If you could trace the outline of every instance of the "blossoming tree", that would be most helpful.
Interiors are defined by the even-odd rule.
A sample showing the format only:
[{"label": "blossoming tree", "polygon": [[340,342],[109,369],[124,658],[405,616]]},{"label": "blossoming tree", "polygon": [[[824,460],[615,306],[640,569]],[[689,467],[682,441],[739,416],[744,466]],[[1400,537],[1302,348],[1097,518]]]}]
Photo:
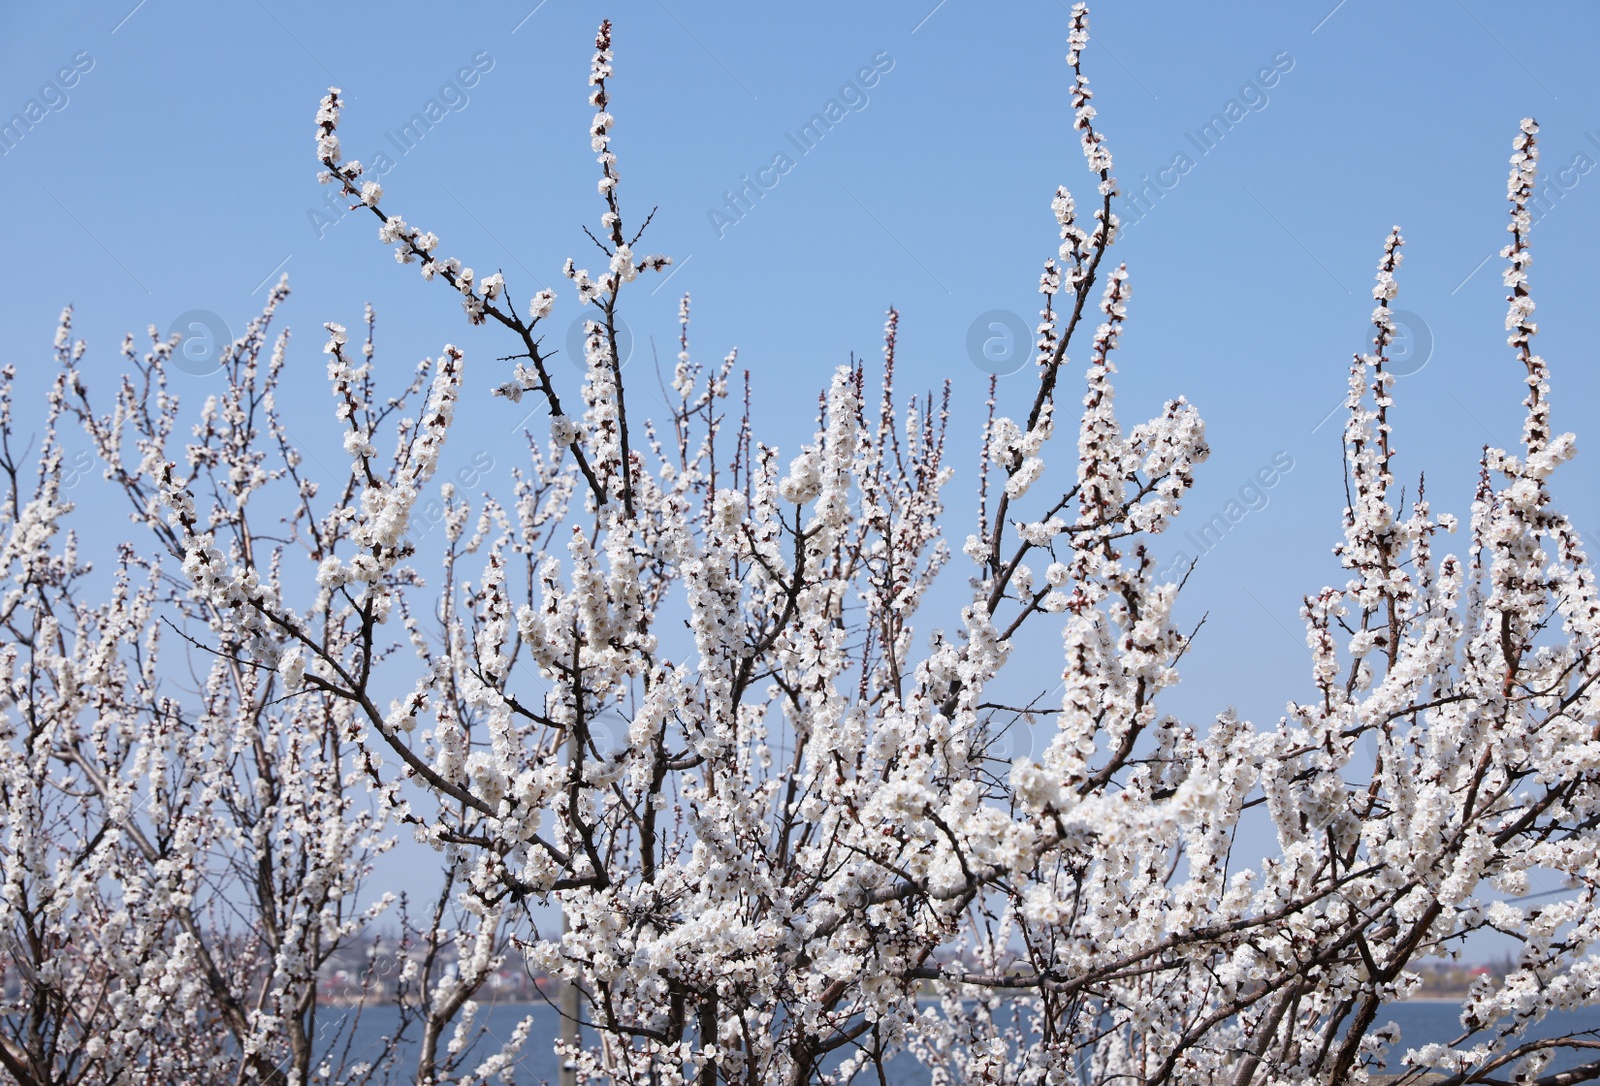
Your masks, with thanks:
[{"label": "blossoming tree", "polygon": [[[1053,198],[1060,248],[1042,269],[1035,383],[1013,416],[992,389],[976,486],[979,520],[954,554],[945,544],[948,394],[900,400],[895,384],[897,315],[888,314],[881,371],[840,367],[822,397],[814,440],[786,459],[725,406],[739,388],[735,354],[707,367],[691,354],[687,297],[667,419],[632,420],[617,346],[621,297],[671,260],[635,252],[647,223],[624,211],[610,139],[611,26],[601,24],[590,76],[604,271],[564,267],[589,320],[582,387],[562,387],[541,339],[554,291],[516,305],[501,274],[480,276],[399,215],[340,149],[337,89],[316,114],[321,179],[373,214],[398,260],[459,292],[468,321],[512,342],[515,365],[497,394],[541,403],[550,416],[512,490],[474,509],[446,483],[443,564],[424,574],[408,533],[449,436],[467,351],[448,344],[397,390],[380,383],[372,340],[328,324],[328,376],[349,470],[313,479],[274,402],[288,342],[269,327],[286,285],[227,354],[228,392],[207,402],[183,450],[165,374],[174,342],[124,346],[128,375],[102,410],[77,371],[84,351],[63,315],[47,432],[35,470],[13,454],[8,371],[3,422],[3,835],[6,1014],[0,1021],[0,1067],[18,1083],[509,1081],[532,1020],[494,1052],[470,1044],[479,988],[508,954],[520,954],[574,993],[558,1048],[582,1081],[659,1084],[882,1082],[897,1052],[949,1083],[1339,1083],[1369,1080],[1572,1083],[1600,1078],[1592,1035],[1535,1039],[1530,1027],[1600,991],[1600,739],[1596,701],[1600,598],[1577,532],[1552,505],[1546,480],[1575,444],[1554,431],[1526,275],[1537,127],[1524,121],[1511,157],[1508,341],[1529,388],[1520,450],[1486,450],[1461,557],[1435,551],[1456,520],[1399,497],[1391,469],[1389,352],[1402,236],[1390,233],[1377,271],[1372,347],[1350,366],[1342,586],[1305,597],[1311,684],[1276,726],[1178,720],[1157,705],[1189,644],[1147,541],[1170,523],[1208,450],[1200,417],[1182,397],[1130,429],[1114,413],[1114,360],[1130,294],[1127,269],[1104,263],[1117,234],[1113,166],[1080,64],[1089,29],[1079,5],[1069,35],[1072,110],[1095,191],[1087,219],[1064,187]],[[368,884],[396,829],[438,849],[444,874],[436,903],[404,910],[399,1037],[359,1062],[316,999],[318,971],[400,905]],[[57,423],[81,425],[164,560],[119,551],[108,579],[90,570],[67,527]],[[1385,1012],[1420,984],[1417,966],[1491,930],[1519,946],[1511,972],[1476,983],[1451,1044],[1408,1046]],[[1006,662],[1022,638],[1060,639],[1059,700],[1018,699]],[[1076,456],[1046,470],[1060,396],[1075,402]],[[940,614],[932,585],[955,563],[971,584],[958,613]],[[1538,909],[1516,905],[1535,871],[1565,879],[1566,894]],[[1248,819],[1270,826],[1268,855],[1235,852]],[[1037,756],[1008,757],[1004,732],[1031,728]],[[1088,316],[1087,366],[1067,355]],[[626,741],[607,742],[606,719],[626,721]]]}]

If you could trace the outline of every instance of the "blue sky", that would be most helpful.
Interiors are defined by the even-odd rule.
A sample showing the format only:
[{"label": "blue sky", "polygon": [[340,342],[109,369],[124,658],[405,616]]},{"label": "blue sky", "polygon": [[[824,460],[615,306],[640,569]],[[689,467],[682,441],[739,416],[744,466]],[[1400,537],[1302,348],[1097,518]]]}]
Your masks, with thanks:
[{"label": "blue sky", "polygon": [[[954,383],[957,412],[951,536],[964,537],[986,375],[968,355],[973,322],[998,309],[1033,324],[1040,264],[1056,247],[1048,200],[1059,182],[1086,200],[1092,189],[1069,125],[1065,3],[978,4],[968,0],[774,6],[641,2],[332,7],[295,0],[211,4],[124,0],[110,4],[8,6],[0,39],[0,122],[40,99],[49,109],[23,137],[0,140],[0,190],[7,204],[7,289],[0,293],[0,358],[22,371],[21,404],[49,381],[51,331],[60,306],[75,303],[91,384],[113,383],[121,334],[200,310],[239,333],[281,271],[295,288],[281,318],[297,330],[288,379],[315,443],[325,422],[321,322],[357,323],[367,300],[379,311],[379,361],[398,377],[450,340],[468,352],[468,405],[443,463],[446,473],[483,467],[486,487],[506,484],[520,412],[487,392],[506,378],[504,335],[466,326],[453,294],[394,263],[367,214],[327,223],[313,155],[313,113],[329,83],[346,89],[342,135],[347,156],[395,155],[384,202],[481,273],[502,268],[515,298],[557,286],[560,329],[579,312],[559,270],[567,255],[595,264],[581,227],[599,220],[585,81],[596,22],[616,21],[613,98],[623,206],[632,219],[660,207],[641,250],[671,253],[679,268],[661,290],[636,290],[628,317],[642,368],[653,341],[670,358],[678,293],[693,291],[695,353],[709,362],[736,345],[756,384],[758,433],[791,448],[808,434],[815,392],[852,351],[877,356],[885,307],[900,307],[902,390]],[[1205,556],[1185,595],[1184,615],[1211,615],[1171,706],[1203,718],[1230,703],[1265,725],[1310,684],[1297,602],[1339,574],[1328,553],[1340,532],[1339,402],[1351,353],[1364,347],[1373,271],[1392,223],[1407,237],[1398,307],[1413,314],[1414,373],[1398,383],[1397,468],[1409,480],[1425,469],[1435,509],[1466,512],[1480,445],[1516,441],[1523,387],[1504,337],[1498,248],[1504,241],[1506,160],[1519,117],[1539,119],[1546,176],[1566,168],[1532,236],[1541,351],[1554,366],[1555,424],[1592,445],[1600,210],[1599,9],[1555,2],[1514,19],[1484,0],[1412,4],[1318,0],[1280,4],[1101,3],[1085,63],[1124,190],[1140,187],[1185,152],[1193,163],[1130,227],[1113,254],[1129,264],[1133,291],[1120,360],[1119,405],[1129,426],[1181,392],[1201,407],[1215,452],[1164,554],[1196,549],[1183,539],[1270,468],[1272,488]],[[1560,501],[1600,541],[1593,454],[1556,476]],[[731,226],[711,213],[782,150],[796,162]],[[803,155],[789,139],[833,98],[854,107]],[[433,99],[454,107],[403,155],[388,140]],[[1024,410],[1027,372],[1001,381],[1002,409]],[[1201,132],[1233,100],[1243,115],[1220,141]],[[217,377],[177,375],[196,407]],[[1053,669],[1056,642],[1046,637],[1035,659]],[[876,85],[842,90],[876,63]],[[484,69],[469,89],[456,73],[474,62]]]}]

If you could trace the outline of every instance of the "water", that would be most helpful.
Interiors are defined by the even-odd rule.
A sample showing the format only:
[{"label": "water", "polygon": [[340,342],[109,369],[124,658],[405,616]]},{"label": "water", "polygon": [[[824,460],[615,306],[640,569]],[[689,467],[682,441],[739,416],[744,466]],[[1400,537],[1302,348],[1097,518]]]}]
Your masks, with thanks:
[{"label": "water", "polygon": [[[540,1004],[482,1004],[475,1024],[485,1029],[470,1065],[499,1050],[523,1017],[531,1015],[534,1023],[516,1065],[515,1083],[526,1086],[555,1081],[557,1066],[551,1047],[559,1020],[553,1008]],[[1431,1043],[1447,1043],[1460,1034],[1458,1003],[1417,1001],[1393,1006],[1380,1014],[1379,1023],[1392,1020],[1402,1029],[1401,1043],[1392,1052]],[[393,1007],[381,1006],[364,1011],[352,1031],[348,1031],[350,1060],[375,1058],[383,1050],[383,1036],[392,1031],[398,1018]],[[1600,1007],[1550,1016],[1530,1032],[1531,1039],[1587,1030],[1600,1030]],[[908,1054],[901,1054],[889,1064],[889,1081],[895,1086],[928,1086],[930,1074]],[[335,1007],[319,1008],[319,1034],[329,1041],[352,1010]],[[1550,1070],[1573,1066],[1593,1057],[1592,1053],[1558,1054]],[[413,1052],[420,1030],[413,1024],[408,1051]],[[407,1072],[415,1066],[403,1059]]]}]

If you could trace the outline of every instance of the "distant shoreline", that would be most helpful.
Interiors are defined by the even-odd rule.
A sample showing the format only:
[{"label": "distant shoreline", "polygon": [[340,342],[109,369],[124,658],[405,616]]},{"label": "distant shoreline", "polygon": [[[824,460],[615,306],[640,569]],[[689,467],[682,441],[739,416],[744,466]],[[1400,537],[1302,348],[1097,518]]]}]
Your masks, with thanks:
[{"label": "distant shoreline", "polygon": [[[1430,994],[1386,1003],[1385,1006],[1409,1005],[1458,1005],[1472,994],[1464,991],[1455,995],[1444,995]],[[364,1006],[370,1008],[393,1005],[393,998],[375,996],[365,1003],[357,999],[318,997],[317,1002],[319,1006],[352,1008]],[[506,999],[483,998],[477,1001],[482,1006],[547,1006],[547,1001],[536,998],[525,998],[514,997]],[[1599,999],[1586,1007],[1600,1007]]]}]

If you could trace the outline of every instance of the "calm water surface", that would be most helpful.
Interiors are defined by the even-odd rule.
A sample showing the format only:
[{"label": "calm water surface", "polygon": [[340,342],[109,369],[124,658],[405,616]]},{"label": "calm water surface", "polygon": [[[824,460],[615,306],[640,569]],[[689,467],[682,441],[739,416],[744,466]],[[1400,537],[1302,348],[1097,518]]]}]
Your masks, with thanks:
[{"label": "calm water surface", "polygon": [[[477,1024],[488,1029],[476,1052],[479,1060],[498,1050],[524,1016],[533,1016],[533,1026],[517,1066],[515,1081],[520,1086],[530,1086],[555,1079],[557,1066],[550,1048],[557,1029],[557,1014],[546,1004],[484,1004],[478,1014]],[[1447,1002],[1414,1002],[1389,1008],[1379,1019],[1396,1021],[1402,1032],[1401,1048],[1448,1041],[1459,1035],[1458,1004]],[[374,1058],[382,1049],[382,1038],[393,1030],[397,1016],[392,1007],[368,1008],[348,1034],[351,1059]],[[1600,1030],[1600,1008],[1548,1017],[1533,1033],[1536,1038],[1583,1030]],[[903,1053],[891,1062],[889,1079],[893,1086],[927,1086],[931,1075],[911,1056]],[[343,1008],[327,1007],[319,1009],[319,1032],[330,1039],[342,1020],[354,1012]],[[1551,1066],[1551,1071],[1584,1062],[1580,1055],[1558,1056]]]}]

